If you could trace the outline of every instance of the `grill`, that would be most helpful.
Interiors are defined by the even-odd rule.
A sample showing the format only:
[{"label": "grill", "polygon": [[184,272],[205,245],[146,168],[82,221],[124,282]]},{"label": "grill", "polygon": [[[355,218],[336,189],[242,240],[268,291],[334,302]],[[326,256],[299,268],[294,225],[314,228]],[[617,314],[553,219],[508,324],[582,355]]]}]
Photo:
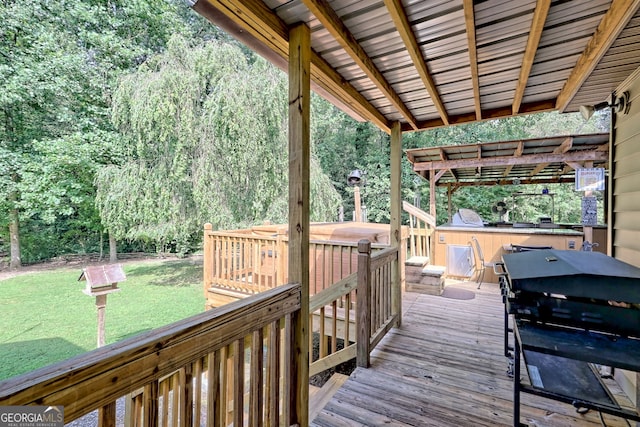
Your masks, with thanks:
[{"label": "grill", "polygon": [[[621,407],[609,392],[596,365],[640,371],[640,312],[635,305],[640,303],[640,269],[616,259],[597,252],[545,249],[504,255],[502,265],[504,272],[500,275],[505,305],[505,355],[509,357],[514,378],[514,425],[519,427],[519,405],[521,392],[531,393],[572,404],[579,410],[595,410],[633,420],[640,421],[639,413]],[[520,381],[520,357],[524,358],[530,385]],[[513,328],[509,328],[509,315],[513,317]],[[510,332],[513,332],[513,346],[510,346]]]}]

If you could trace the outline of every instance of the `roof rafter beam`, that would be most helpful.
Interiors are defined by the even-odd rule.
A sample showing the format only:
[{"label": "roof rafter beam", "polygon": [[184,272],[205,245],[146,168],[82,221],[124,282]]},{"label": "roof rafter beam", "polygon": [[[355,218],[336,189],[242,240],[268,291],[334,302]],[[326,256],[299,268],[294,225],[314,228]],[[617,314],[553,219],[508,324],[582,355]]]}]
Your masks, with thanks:
[{"label": "roof rafter beam", "polygon": [[[520,114],[536,113],[540,112],[551,111],[555,110],[556,99],[545,100],[521,104],[520,110]],[[510,106],[485,110],[482,111],[482,119],[485,120],[495,119],[513,116],[511,104]],[[472,113],[456,115],[450,115],[449,118],[450,125],[457,125],[476,121],[476,112]],[[441,127],[445,125],[441,119],[434,119],[424,121],[419,123],[419,130]],[[412,131],[415,130],[408,126],[403,126],[401,131]]]},{"label": "roof rafter beam", "polygon": [[400,0],[384,0],[385,4],[398,31],[407,48],[407,50],[426,89],[434,105],[445,125],[449,125],[448,114],[440,96],[434,81],[427,66],[427,60],[424,55],[412,30],[403,6]]},{"label": "roof rafter beam", "polygon": [[307,7],[323,25],[328,32],[332,35],[376,86],[407,121],[414,130],[418,130],[417,121],[407,107],[358,42],[326,0],[302,0]]},{"label": "roof rafter beam", "polygon": [[473,4],[473,0],[463,0],[463,5],[467,39],[467,43],[469,50],[469,62],[472,82],[474,103],[475,107],[475,114],[476,120],[482,120],[482,113],[480,97],[478,64],[477,57],[475,23],[475,16]]},{"label": "roof rafter beam", "polygon": [[[524,145],[523,141],[519,141],[517,147],[514,152],[513,157],[517,158],[522,156],[524,149]],[[503,176],[508,176],[511,172],[513,168],[514,165],[508,165],[505,169]]]},{"label": "roof rafter beam", "polygon": [[542,33],[550,7],[551,0],[538,0],[533,16],[526,48],[524,54],[517,85],[512,106],[512,110],[513,114],[518,114],[527,84],[528,79],[532,68],[534,59],[538,48]]},{"label": "roof rafter beam", "polygon": [[620,33],[626,26],[629,21],[634,15],[640,6],[640,0],[613,0],[610,6],[577,62],[565,84],[557,98],[556,107],[560,112],[563,112],[600,61]]},{"label": "roof rafter beam", "polygon": [[[568,152],[572,148],[573,144],[573,138],[569,137],[563,141],[560,145],[553,150],[553,154],[559,154]],[[530,176],[532,177],[536,175],[550,164],[548,163],[542,163],[538,165],[531,171]]]},{"label": "roof rafter beam", "polygon": [[499,156],[487,158],[479,160],[475,158],[443,161],[422,162],[413,164],[413,171],[431,170],[466,168],[519,165],[546,163],[558,163],[590,161],[608,161],[608,153],[594,150],[584,150],[575,152],[563,153],[532,154],[515,158],[511,156]]},{"label": "roof rafter beam", "polygon": [[[275,63],[274,57],[278,57],[288,62],[288,29],[285,23],[260,0],[200,0],[193,5],[193,9],[211,21],[219,25],[231,34],[235,36]],[[366,120],[370,121],[390,134],[391,123],[367,100],[349,83],[344,80],[325,60],[312,50],[311,55],[311,77],[314,83]],[[262,45],[261,49],[256,48],[257,44]],[[266,54],[267,49],[271,55]]]},{"label": "roof rafter beam", "polygon": [[[451,182],[436,183],[436,187],[444,187],[449,185],[453,185],[457,188],[460,188],[474,186],[479,186],[512,185],[513,181],[506,179],[496,179],[492,180],[485,180],[461,181],[454,184],[450,183]],[[575,182],[573,177],[568,178],[558,177],[553,178],[535,179],[521,179],[520,184],[546,184],[569,183]]]}]

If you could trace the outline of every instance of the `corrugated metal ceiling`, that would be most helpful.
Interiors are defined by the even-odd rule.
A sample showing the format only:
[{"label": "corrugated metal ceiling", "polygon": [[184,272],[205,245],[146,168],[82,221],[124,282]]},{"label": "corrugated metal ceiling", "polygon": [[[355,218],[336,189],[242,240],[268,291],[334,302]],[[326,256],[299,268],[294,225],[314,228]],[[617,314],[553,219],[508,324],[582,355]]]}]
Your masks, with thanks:
[{"label": "corrugated metal ceiling", "polygon": [[[395,121],[401,122],[403,131],[414,130],[547,110],[577,111],[580,105],[593,104],[606,100],[614,89],[640,65],[640,0],[489,0],[483,1],[461,0],[198,0],[192,7],[278,65],[286,64],[288,28],[300,22],[306,23],[311,29],[312,75],[315,90],[354,117],[371,121],[387,132]],[[415,43],[419,55],[411,55]]]}]

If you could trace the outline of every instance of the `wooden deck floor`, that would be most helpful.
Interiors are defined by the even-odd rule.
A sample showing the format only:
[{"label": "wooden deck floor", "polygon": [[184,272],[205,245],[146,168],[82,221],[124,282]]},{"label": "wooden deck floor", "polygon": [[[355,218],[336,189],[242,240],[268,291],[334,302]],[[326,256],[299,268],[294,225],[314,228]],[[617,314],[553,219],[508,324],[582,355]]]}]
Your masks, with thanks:
[{"label": "wooden deck floor", "polygon": [[[484,283],[481,290],[475,290],[475,283],[447,283],[452,287],[475,292],[475,297],[469,300],[451,299],[440,296],[406,293],[403,299],[403,326],[391,331],[372,353],[372,365],[370,369],[357,368],[312,422],[313,426],[513,426],[513,382],[507,375],[507,361],[503,354],[503,308],[497,284]],[[601,426],[598,412],[590,411],[584,415],[578,414],[572,406],[527,394],[521,394],[521,421],[533,426]],[[627,426],[626,421],[612,416],[603,415],[607,426]]]}]

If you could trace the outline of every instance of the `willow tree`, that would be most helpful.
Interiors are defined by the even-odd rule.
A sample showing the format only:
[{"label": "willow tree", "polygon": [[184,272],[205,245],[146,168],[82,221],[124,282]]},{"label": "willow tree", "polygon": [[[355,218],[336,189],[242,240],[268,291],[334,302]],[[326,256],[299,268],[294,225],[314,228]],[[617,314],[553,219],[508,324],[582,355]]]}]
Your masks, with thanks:
[{"label": "willow tree", "polygon": [[[281,222],[286,220],[287,193],[286,76],[261,59],[246,55],[237,45],[216,41],[195,45],[178,36],[169,41],[167,52],[148,61],[135,73],[124,78],[114,95],[113,122],[128,142],[128,157],[122,165],[102,168],[97,177],[97,202],[104,226],[118,239],[149,239],[163,249],[170,243],[181,254],[190,250],[206,221],[218,228],[234,228],[268,221]],[[340,200],[327,178],[316,168],[311,172],[314,179],[314,220],[332,219]]]}]

